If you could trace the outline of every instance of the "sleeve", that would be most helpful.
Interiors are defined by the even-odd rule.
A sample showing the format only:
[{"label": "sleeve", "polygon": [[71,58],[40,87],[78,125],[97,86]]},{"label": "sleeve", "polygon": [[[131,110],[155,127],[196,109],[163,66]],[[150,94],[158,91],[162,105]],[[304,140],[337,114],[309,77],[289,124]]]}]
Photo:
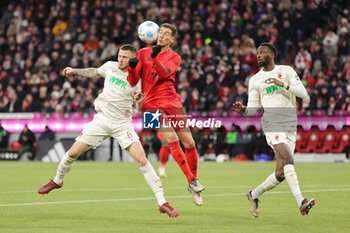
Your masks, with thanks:
[{"label": "sleeve", "polygon": [[132,87],[135,87],[139,82],[141,74],[142,62],[141,56],[141,52],[139,51],[137,54],[137,58],[139,61],[136,67],[132,69],[132,68],[129,67],[128,70],[128,75],[127,80]]},{"label": "sleeve", "polygon": [[254,76],[249,80],[248,95],[248,101],[247,105],[246,110],[243,114],[243,115],[248,116],[252,116],[256,114],[258,109],[261,108],[259,92],[254,83]]},{"label": "sleeve", "polygon": [[298,97],[304,99],[306,99],[308,96],[307,92],[305,88],[298,75],[292,67],[289,67],[287,74],[287,78],[290,86],[288,91]]},{"label": "sleeve", "polygon": [[112,63],[109,61],[103,64],[103,65],[98,68],[97,69],[98,74],[99,74],[104,77],[105,77],[106,71],[110,65]]},{"label": "sleeve", "polygon": [[171,77],[177,70],[181,63],[181,57],[177,54],[174,56],[169,60],[165,62],[166,61],[160,61],[158,55],[156,58],[152,59],[153,65],[160,79],[165,79]]}]

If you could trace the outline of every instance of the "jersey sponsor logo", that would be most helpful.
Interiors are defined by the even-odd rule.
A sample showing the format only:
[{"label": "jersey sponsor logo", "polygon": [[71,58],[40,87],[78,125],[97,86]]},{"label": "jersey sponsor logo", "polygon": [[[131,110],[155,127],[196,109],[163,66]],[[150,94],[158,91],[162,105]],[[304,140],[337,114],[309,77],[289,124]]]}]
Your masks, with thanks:
[{"label": "jersey sponsor logo", "polygon": [[161,114],[158,109],[156,112],[152,111],[146,112],[143,113],[143,128],[146,129],[159,129],[161,125]]},{"label": "jersey sponsor logo", "polygon": [[127,82],[124,81],[120,79],[113,76],[112,75],[109,81],[114,84],[121,87],[122,88],[126,89]]},{"label": "jersey sponsor logo", "polygon": [[279,139],[279,135],[275,135],[275,140],[278,141]]},{"label": "jersey sponsor logo", "polygon": [[278,78],[281,79],[282,79],[282,73],[278,73]]},{"label": "jersey sponsor logo", "polygon": [[273,93],[274,92],[278,90],[284,88],[279,86],[278,87],[275,83],[274,85],[269,86],[265,88],[267,94]]}]

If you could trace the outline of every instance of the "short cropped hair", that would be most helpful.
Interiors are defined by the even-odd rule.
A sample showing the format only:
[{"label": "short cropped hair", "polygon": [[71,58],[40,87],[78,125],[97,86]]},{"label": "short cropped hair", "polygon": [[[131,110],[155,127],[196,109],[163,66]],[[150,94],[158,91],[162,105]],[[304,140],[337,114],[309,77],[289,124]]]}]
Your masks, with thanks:
[{"label": "short cropped hair", "polygon": [[162,28],[162,27],[170,29],[172,32],[172,37],[175,37],[177,33],[177,31],[176,27],[172,24],[166,23],[162,23],[164,24],[161,24],[160,28]]},{"label": "short cropped hair", "polygon": [[121,45],[120,50],[129,51],[133,53],[137,53],[137,50],[135,46],[131,44],[126,44],[122,46]]},{"label": "short cropped hair", "polygon": [[276,48],[273,44],[266,42],[264,42],[260,44],[260,46],[264,46],[269,48],[273,53],[276,57],[277,49]]}]

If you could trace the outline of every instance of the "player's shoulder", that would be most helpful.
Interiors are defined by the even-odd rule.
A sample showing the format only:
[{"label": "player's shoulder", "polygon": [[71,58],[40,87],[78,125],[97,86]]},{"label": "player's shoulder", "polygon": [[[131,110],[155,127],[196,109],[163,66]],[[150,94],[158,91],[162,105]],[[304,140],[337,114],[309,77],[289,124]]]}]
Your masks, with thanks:
[{"label": "player's shoulder", "polygon": [[169,54],[172,58],[173,59],[174,59],[180,62],[181,64],[182,60],[182,59],[180,55],[176,52],[171,49],[169,50]]},{"label": "player's shoulder", "polygon": [[286,72],[290,71],[294,71],[294,70],[291,66],[287,65],[276,65],[277,70],[280,71],[288,71]]},{"label": "player's shoulder", "polygon": [[260,69],[259,71],[250,77],[249,82],[253,81],[257,79],[261,76],[262,73]]},{"label": "player's shoulder", "polygon": [[139,51],[137,52],[142,53],[151,51],[153,47],[144,47],[146,48],[139,49]]},{"label": "player's shoulder", "polygon": [[105,68],[110,68],[117,67],[118,66],[118,62],[116,61],[109,61],[105,62],[102,66],[107,67]]}]

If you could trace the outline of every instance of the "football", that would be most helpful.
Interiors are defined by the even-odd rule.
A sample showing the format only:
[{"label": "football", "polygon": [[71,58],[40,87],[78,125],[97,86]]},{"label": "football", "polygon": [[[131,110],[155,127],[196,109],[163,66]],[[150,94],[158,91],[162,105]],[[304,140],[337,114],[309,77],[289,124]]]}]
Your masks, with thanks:
[{"label": "football", "polygon": [[146,43],[151,44],[149,43],[153,43],[157,40],[157,36],[159,31],[159,26],[155,23],[151,21],[146,21],[142,23],[141,23],[138,28],[138,35],[141,40]]}]

